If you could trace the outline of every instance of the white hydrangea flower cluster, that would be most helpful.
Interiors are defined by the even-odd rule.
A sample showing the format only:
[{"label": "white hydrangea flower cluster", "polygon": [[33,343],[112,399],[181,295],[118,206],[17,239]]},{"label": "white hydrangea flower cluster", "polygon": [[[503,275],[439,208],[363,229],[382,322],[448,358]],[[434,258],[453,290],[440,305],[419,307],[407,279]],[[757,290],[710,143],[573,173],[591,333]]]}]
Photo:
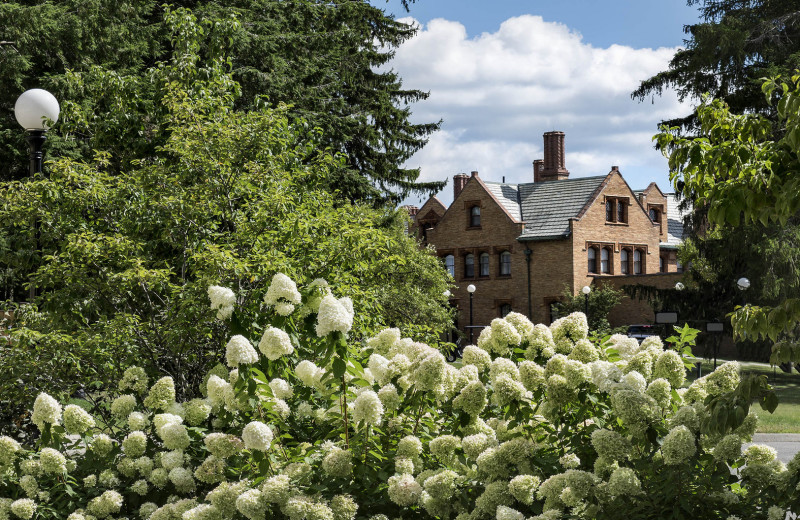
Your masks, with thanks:
[{"label": "white hydrangea flower cluster", "polygon": [[320,302],[316,328],[316,332],[319,337],[323,337],[333,332],[340,332],[345,335],[352,327],[354,315],[352,302],[349,298],[345,297],[337,299],[332,295],[328,293]]},{"label": "white hydrangea flower cluster", "polygon": [[266,305],[273,306],[278,314],[282,316],[287,316],[295,310],[295,307],[301,303],[302,298],[294,281],[283,273],[276,273],[273,277],[270,285],[264,297],[264,302]]},{"label": "white hydrangea flower cluster", "polygon": [[229,288],[213,285],[208,288],[208,296],[211,302],[211,310],[217,310],[217,319],[224,320],[229,319],[233,312],[236,300],[235,293]]},{"label": "white hydrangea flower cluster", "polygon": [[234,335],[228,342],[226,346],[226,360],[228,367],[235,368],[242,364],[252,364],[258,361],[258,354],[248,339],[241,335]]},{"label": "white hydrangea flower cluster", "polygon": [[285,331],[274,327],[268,327],[264,332],[258,346],[264,356],[273,361],[279,359],[283,356],[290,355],[294,352],[294,348],[288,335]]},{"label": "white hydrangea flower cluster", "polygon": [[33,412],[31,419],[33,423],[37,425],[40,430],[44,429],[46,423],[53,425],[60,424],[62,411],[62,407],[56,400],[46,393],[42,392],[37,397],[34,403]]}]

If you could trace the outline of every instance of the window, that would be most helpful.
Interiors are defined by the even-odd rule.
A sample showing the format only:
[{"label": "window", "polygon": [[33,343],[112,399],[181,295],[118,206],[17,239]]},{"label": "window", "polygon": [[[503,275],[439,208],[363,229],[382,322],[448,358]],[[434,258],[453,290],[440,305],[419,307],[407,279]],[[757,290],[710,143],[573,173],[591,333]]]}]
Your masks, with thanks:
[{"label": "window", "polygon": [[621,273],[625,275],[630,274],[630,255],[629,250],[625,249],[621,249],[620,254],[620,263]]},{"label": "window", "polygon": [[470,227],[481,227],[481,211],[479,206],[472,206],[470,209]]},{"label": "window", "polygon": [[489,253],[482,253],[479,257],[479,272],[480,276],[485,277],[489,276]]},{"label": "window", "polygon": [[552,323],[559,318],[559,301],[555,300],[548,303],[548,306],[550,323]]},{"label": "window", "polygon": [[499,306],[499,314],[501,318],[503,318],[507,316],[512,310],[511,305],[508,303],[504,303]]},{"label": "window", "polygon": [[450,276],[455,277],[455,259],[453,255],[446,255],[444,258],[445,267]]},{"label": "window", "polygon": [[610,273],[610,249],[606,247],[601,249],[601,272],[606,274]]},{"label": "window", "polygon": [[650,208],[649,212],[649,216],[652,221],[655,222],[660,222],[660,215],[658,209],[654,208]]},{"label": "window", "polygon": [[508,251],[503,251],[500,256],[500,276],[511,276],[511,253]]},{"label": "window", "polygon": [[598,273],[597,266],[597,251],[595,247],[590,247],[588,250],[588,273]]},{"label": "window", "polygon": [[606,221],[610,223],[627,223],[627,216],[628,198],[611,197],[606,199],[605,205]]},{"label": "window", "polygon": [[678,273],[682,273],[683,271],[683,266],[680,260],[678,259],[676,262],[676,270]]},{"label": "window", "polygon": [[475,276],[475,269],[474,254],[467,254],[465,257],[465,269],[464,276],[467,278],[471,278]]},{"label": "window", "polygon": [[642,252],[640,249],[636,249],[633,254],[634,260],[634,274],[642,274],[643,270],[642,262],[643,262],[642,256]]},{"label": "window", "polygon": [[659,259],[659,272],[663,273],[667,272],[667,264],[668,266],[667,258],[663,255],[661,255]]}]

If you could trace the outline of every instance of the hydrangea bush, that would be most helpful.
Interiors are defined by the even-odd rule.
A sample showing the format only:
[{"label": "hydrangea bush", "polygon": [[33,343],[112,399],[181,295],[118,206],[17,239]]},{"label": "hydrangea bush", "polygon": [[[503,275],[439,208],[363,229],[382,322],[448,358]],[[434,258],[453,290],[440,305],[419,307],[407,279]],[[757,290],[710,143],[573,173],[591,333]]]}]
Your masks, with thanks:
[{"label": "hydrangea bush", "polygon": [[[347,334],[353,322],[352,301],[335,296],[321,279],[302,289],[280,273],[266,292],[260,320],[232,333],[222,360],[204,379],[203,397],[176,403],[174,383],[169,376],[150,382],[142,369],[129,368],[119,385],[120,394],[107,404],[115,421],[103,423],[75,404],[64,406],[43,392],[34,404],[33,420],[42,433],[38,445],[29,449],[8,437],[0,437],[0,519],[17,518],[184,520],[250,519],[327,520],[451,519],[458,520],[533,520],[618,518],[782,518],[797,502],[800,458],[783,467],[769,446],[742,447],[754,435],[757,417],[748,408],[761,389],[758,383],[741,384],[737,364],[729,363],[685,388],[686,364],[677,351],[665,350],[658,337],[639,342],[618,334],[596,344],[588,339],[586,317],[577,312],[548,325],[535,325],[516,312],[495,321],[480,334],[476,346],[466,346],[461,366],[448,364],[437,349],[402,337],[399,329],[387,329],[360,345],[348,342]],[[208,293],[220,320],[235,317],[236,296],[228,289],[213,286]]]}]

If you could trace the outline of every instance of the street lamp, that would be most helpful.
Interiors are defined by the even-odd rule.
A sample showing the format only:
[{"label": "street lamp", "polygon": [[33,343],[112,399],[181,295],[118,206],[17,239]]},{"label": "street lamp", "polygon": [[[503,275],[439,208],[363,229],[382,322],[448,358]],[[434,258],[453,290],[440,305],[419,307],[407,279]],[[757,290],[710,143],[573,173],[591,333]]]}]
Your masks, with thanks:
[{"label": "street lamp", "polygon": [[46,139],[46,132],[52,123],[57,121],[60,111],[59,103],[51,93],[42,89],[32,89],[24,92],[20,95],[15,104],[14,111],[17,122],[29,133],[26,137],[30,150],[30,177],[42,172],[43,155],[42,146]]},{"label": "street lamp", "polygon": [[586,315],[588,322],[588,313],[589,295],[591,291],[591,288],[587,285],[582,288],[582,293],[584,294],[585,298],[585,310],[584,314]]},{"label": "street lamp", "polygon": [[742,306],[746,305],[746,301],[744,293],[750,286],[750,282],[748,278],[743,277],[737,280],[737,286],[740,291],[742,291]]},{"label": "street lamp", "polygon": [[685,287],[683,283],[681,282],[677,282],[675,285],[675,289],[678,291],[680,291],[684,290]]},{"label": "street lamp", "polygon": [[470,296],[470,342],[472,345],[473,341],[473,299],[474,293],[476,289],[475,285],[471,284],[467,286],[467,290]]}]

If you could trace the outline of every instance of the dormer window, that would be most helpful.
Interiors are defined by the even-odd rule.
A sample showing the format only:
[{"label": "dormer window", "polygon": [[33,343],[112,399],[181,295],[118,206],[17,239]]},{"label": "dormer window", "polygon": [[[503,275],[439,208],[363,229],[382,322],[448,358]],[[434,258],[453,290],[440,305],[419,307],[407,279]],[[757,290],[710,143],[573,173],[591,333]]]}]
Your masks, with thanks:
[{"label": "dormer window", "polygon": [[469,217],[470,227],[481,227],[481,212],[480,207],[476,205],[470,208]]},{"label": "dormer window", "polygon": [[656,223],[660,222],[660,212],[655,208],[650,208],[649,213],[650,220]]},{"label": "dormer window", "polygon": [[628,220],[628,198],[624,197],[607,197],[605,203],[606,223],[616,223],[625,224]]}]

